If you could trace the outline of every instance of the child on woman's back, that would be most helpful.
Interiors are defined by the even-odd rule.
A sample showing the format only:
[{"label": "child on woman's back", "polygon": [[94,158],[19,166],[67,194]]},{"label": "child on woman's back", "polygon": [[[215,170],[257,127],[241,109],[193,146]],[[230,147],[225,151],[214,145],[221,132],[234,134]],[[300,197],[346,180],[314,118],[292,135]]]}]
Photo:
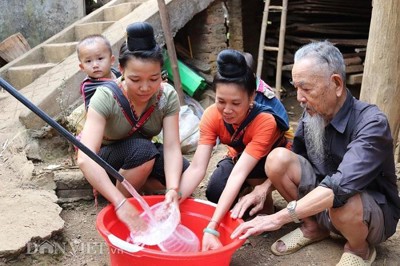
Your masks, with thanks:
[{"label": "child on woman's back", "polygon": [[114,64],[115,58],[112,53],[111,44],[104,36],[100,35],[89,35],[84,38],[78,43],[77,48],[77,53],[79,61],[80,61],[79,66],[81,70],[87,74],[89,78],[95,79],[102,78],[115,79],[116,77],[112,71],[112,65]]},{"label": "child on woman's back", "polygon": [[[78,44],[76,49],[79,61],[79,67],[87,76],[83,81],[81,86],[84,86],[85,82],[92,80],[105,79],[115,80],[117,77],[112,70],[112,65],[114,64],[115,58],[112,52],[111,45],[107,38],[102,35],[97,34],[95,35],[89,35],[83,38]],[[79,106],[73,113],[77,114],[78,118],[76,122],[76,130],[77,138],[80,139],[80,132],[84,125],[86,118],[86,114],[85,107],[87,107],[88,101],[84,93],[83,96],[85,103]],[[97,192],[94,188],[95,205],[97,206]],[[81,92],[83,93],[83,87],[81,87]],[[94,90],[92,94],[93,96]]]},{"label": "child on woman's back", "polygon": [[[80,69],[87,75],[82,82],[81,87],[85,81],[91,80],[106,79],[114,80],[118,77],[113,72],[112,64],[114,64],[115,58],[112,52],[111,45],[108,39],[102,35],[98,34],[89,35],[80,40],[76,48]],[[82,104],[75,109],[70,116],[71,124],[75,125],[75,132],[78,136],[82,129],[85,121],[86,112],[85,111],[86,106]],[[86,104],[85,94],[83,98]],[[80,89],[82,93],[82,88],[80,88]]]}]

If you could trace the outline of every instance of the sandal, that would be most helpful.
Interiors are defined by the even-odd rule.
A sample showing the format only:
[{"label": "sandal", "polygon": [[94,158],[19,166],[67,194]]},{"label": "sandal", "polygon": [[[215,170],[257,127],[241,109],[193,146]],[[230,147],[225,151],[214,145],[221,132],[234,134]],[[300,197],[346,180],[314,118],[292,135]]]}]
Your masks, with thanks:
[{"label": "sandal", "polygon": [[[312,243],[320,241],[326,238],[327,237],[325,237],[318,239],[310,239],[305,237],[299,227],[293,231],[287,234],[276,241],[271,247],[271,249],[272,253],[278,256],[290,254],[294,253],[304,247]],[[282,252],[278,251],[276,247],[279,241],[283,242],[284,243],[286,247],[286,251]]]},{"label": "sandal", "polygon": [[348,252],[344,252],[338,264],[335,265],[340,266],[367,266],[372,265],[376,257],[376,249],[373,247],[371,247],[370,250],[370,255],[367,261],[358,256],[354,254]]}]

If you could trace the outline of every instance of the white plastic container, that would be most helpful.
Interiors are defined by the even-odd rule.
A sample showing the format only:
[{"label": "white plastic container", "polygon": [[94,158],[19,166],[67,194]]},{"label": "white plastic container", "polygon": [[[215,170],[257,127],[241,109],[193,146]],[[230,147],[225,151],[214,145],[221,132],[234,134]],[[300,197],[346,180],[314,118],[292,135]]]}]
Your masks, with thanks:
[{"label": "white plastic container", "polygon": [[197,236],[188,228],[180,223],[180,212],[173,203],[167,208],[162,201],[150,207],[150,210],[154,219],[149,218],[148,213],[144,212],[140,215],[144,220],[148,222],[148,230],[140,234],[135,235],[131,232],[130,236],[133,243],[141,246],[146,245],[150,246],[157,245],[162,251],[169,252],[198,252],[200,247],[199,240]]},{"label": "white plastic container", "polygon": [[161,250],[167,252],[198,252],[200,249],[200,242],[198,238],[190,229],[183,225],[179,224],[173,234],[167,239],[159,244],[158,245]]},{"label": "white plastic container", "polygon": [[150,218],[148,213],[144,212],[140,215],[148,224],[148,228],[146,231],[139,234],[135,234],[131,233],[130,236],[133,243],[140,245],[156,245],[162,242],[170,237],[173,233],[177,227],[180,222],[180,213],[175,204],[171,204],[167,209],[162,201],[150,207],[150,210],[153,215],[154,220]]}]

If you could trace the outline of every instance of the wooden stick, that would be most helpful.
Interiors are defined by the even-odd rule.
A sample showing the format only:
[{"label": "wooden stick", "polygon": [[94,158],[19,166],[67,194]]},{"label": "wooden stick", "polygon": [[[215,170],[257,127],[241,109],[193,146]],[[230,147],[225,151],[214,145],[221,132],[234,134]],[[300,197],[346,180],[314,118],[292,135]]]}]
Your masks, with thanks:
[{"label": "wooden stick", "polygon": [[169,17],[166,6],[164,0],[158,0],[158,4],[161,21],[162,26],[167,47],[168,54],[171,64],[174,80],[174,87],[178,94],[181,106],[185,104],[183,91],[179,73],[177,58],[175,47],[172,35],[170,28],[170,22]]},{"label": "wooden stick", "polygon": [[189,34],[187,37],[189,49],[190,54],[190,58],[194,59],[193,58],[193,55],[191,41]]}]

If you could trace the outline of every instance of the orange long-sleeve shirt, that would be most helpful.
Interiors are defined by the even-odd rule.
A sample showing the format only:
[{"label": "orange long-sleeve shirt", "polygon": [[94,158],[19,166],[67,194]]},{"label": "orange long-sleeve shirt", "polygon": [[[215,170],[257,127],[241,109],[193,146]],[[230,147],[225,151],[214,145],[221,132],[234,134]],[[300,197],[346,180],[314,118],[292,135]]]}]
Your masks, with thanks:
[{"label": "orange long-sleeve shirt", "polygon": [[[270,152],[273,145],[279,138],[281,136],[281,132],[278,128],[274,117],[268,113],[259,113],[247,127],[243,136],[243,142],[246,146],[244,151],[253,157],[258,160],[266,156]],[[217,109],[216,105],[214,104],[205,110],[200,123],[200,137],[199,144],[215,145],[218,137],[222,143],[228,145],[228,156],[233,157],[237,156],[239,152],[232,147],[229,146],[231,141],[231,136],[224,124],[222,116]]]}]

